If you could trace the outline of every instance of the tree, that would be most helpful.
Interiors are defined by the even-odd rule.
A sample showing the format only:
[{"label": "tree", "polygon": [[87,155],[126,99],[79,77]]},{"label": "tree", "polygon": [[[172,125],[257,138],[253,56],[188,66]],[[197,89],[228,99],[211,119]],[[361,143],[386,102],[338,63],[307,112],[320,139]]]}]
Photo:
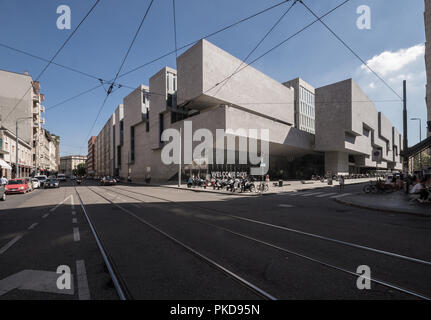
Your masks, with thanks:
[{"label": "tree", "polygon": [[85,163],[81,163],[77,165],[77,169],[75,171],[75,175],[82,176],[84,176],[86,173],[86,165]]}]

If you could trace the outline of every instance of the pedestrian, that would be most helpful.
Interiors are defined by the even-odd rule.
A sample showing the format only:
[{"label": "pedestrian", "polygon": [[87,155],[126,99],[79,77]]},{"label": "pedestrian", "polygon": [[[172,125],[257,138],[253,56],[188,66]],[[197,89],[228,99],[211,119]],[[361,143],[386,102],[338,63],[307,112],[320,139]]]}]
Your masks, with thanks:
[{"label": "pedestrian", "polygon": [[2,176],[1,180],[0,178],[1,185],[7,185],[8,183],[8,181],[6,177]]},{"label": "pedestrian", "polygon": [[344,182],[344,176],[340,175],[339,177],[339,181],[340,191],[343,191],[344,189],[345,180]]}]

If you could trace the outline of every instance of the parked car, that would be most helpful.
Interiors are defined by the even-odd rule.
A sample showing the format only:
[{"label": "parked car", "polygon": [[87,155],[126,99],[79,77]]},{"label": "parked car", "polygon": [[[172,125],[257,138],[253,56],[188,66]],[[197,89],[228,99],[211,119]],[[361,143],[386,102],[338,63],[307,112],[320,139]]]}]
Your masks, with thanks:
[{"label": "parked car", "polygon": [[1,185],[0,183],[0,199],[1,201],[5,201],[6,199],[5,185]]},{"label": "parked car", "polygon": [[65,174],[59,174],[58,173],[57,178],[60,182],[65,181],[66,181],[66,177]]},{"label": "parked car", "polygon": [[29,192],[29,187],[27,181],[24,179],[12,179],[14,180],[9,180],[8,184],[6,186],[6,194],[20,193],[24,193],[22,194]]},{"label": "parked car", "polygon": [[39,175],[34,177],[40,181],[40,188],[44,188],[45,187],[45,183],[47,180],[48,179],[46,175]]},{"label": "parked car", "polygon": [[59,188],[60,186],[60,181],[58,179],[54,178],[52,178],[48,179],[45,183],[45,188]]},{"label": "parked car", "polygon": [[33,190],[33,184],[31,180],[31,178],[25,178],[26,181],[28,185],[29,192],[32,192]]},{"label": "parked car", "polygon": [[114,185],[118,182],[113,178],[108,176],[109,177],[104,177],[100,180],[100,184],[104,186],[113,185]]},{"label": "parked car", "polygon": [[32,178],[31,181],[32,181],[33,189],[37,189],[40,188],[41,184],[39,180],[35,178]]}]

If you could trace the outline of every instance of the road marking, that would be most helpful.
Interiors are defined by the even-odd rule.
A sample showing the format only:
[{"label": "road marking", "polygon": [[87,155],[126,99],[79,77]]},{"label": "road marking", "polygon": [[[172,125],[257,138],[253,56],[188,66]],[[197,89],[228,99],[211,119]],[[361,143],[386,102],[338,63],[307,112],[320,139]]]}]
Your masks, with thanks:
[{"label": "road marking", "polygon": [[76,263],[77,276],[77,280],[78,288],[77,286],[79,300],[90,300],[90,292],[89,290],[87,277],[85,265],[85,261],[83,260],[77,260]]},{"label": "road marking", "polygon": [[38,223],[34,223],[27,228],[29,230],[31,230],[38,225]]},{"label": "road marking", "polygon": [[302,197],[306,197],[311,196],[322,194],[324,192],[312,192],[314,193],[309,193],[301,195]]},{"label": "road marking", "polygon": [[70,195],[67,197],[55,206],[54,208],[50,209],[51,212],[55,211],[58,207],[62,205],[64,202],[70,198],[72,199],[71,202],[72,200],[72,208],[73,208],[73,195]]},{"label": "road marking", "polygon": [[76,211],[72,211],[72,215],[76,215]]},{"label": "road marking", "polygon": [[0,280],[0,296],[5,294],[14,289],[28,290],[40,292],[44,292],[62,294],[74,295],[73,280],[73,275],[71,275],[71,289],[59,289],[57,286],[57,280],[59,275],[55,272],[50,271],[32,270],[23,270],[4,279]]},{"label": "road marking", "polygon": [[336,193],[326,193],[322,195],[317,196],[318,198],[327,197],[329,196],[339,194],[335,192]]},{"label": "road marking", "polygon": [[73,228],[73,232],[74,240],[75,242],[80,241],[80,237],[79,228]]},{"label": "road marking", "polygon": [[287,204],[280,204],[279,207],[290,208],[295,207],[293,205]]},{"label": "road marking", "polygon": [[72,221],[73,224],[76,224],[77,223],[77,219],[75,218],[73,218]]},{"label": "road marking", "polygon": [[22,238],[22,235],[18,235],[16,236],[5,245],[1,248],[0,249],[0,254],[2,254],[4,253],[12,246],[18,241]]},{"label": "road marking", "polygon": [[71,196],[71,207],[73,211],[75,209],[74,200],[73,194],[69,195]]},{"label": "road marking", "polygon": [[49,215],[49,213],[47,213],[43,215],[42,218],[44,219],[48,217]]},{"label": "road marking", "polygon": [[331,198],[339,198],[344,197],[352,194],[350,193],[344,193],[346,194],[342,194],[330,197]]}]

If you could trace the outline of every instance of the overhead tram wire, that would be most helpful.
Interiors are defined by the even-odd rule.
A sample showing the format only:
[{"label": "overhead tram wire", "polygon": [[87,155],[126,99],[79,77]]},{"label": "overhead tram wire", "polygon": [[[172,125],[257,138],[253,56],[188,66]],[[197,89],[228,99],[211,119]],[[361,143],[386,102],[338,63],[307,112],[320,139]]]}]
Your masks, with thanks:
[{"label": "overhead tram wire", "polygon": [[88,142],[87,141],[103,109],[107,101],[109,96],[112,92],[116,81],[123,67],[132,48],[141,29],[154,1],[155,0],[151,0],[143,17],[127,50],[125,55],[122,60],[121,64],[109,88],[103,101],[103,102],[99,108],[97,115],[94,121],[84,142],[84,144]]},{"label": "overhead tram wire", "polygon": [[[274,50],[281,46],[307,29],[320,20],[316,19],[287,38],[277,44],[247,64],[240,69],[233,73],[205,91],[205,93],[213,89],[240,72],[265,56]],[[320,19],[321,19],[327,16],[342,6],[351,1],[352,0],[346,0],[341,3],[321,16]],[[192,100],[188,100],[190,101],[185,102],[185,104],[189,104]]]},{"label": "overhead tram wire", "polygon": [[[36,78],[35,81],[38,81],[55,59],[74,35],[83,23],[88,17],[98,4],[99,4],[100,0],[96,0],[92,7],[90,9],[75,28],[72,32],[63,43],[40,73]],[[30,86],[24,94],[15,105],[12,109],[6,116],[3,120],[6,120],[13,112],[27,94],[30,90],[31,90],[32,86],[31,84]]]},{"label": "overhead tram wire", "polygon": [[227,30],[235,26],[251,19],[259,15],[271,10],[284,4],[290,0],[284,0],[274,5],[253,14],[247,17],[242,19],[222,28],[211,33],[207,34],[199,39],[188,43],[180,47],[175,50],[168,52],[159,57],[152,60],[144,64],[134,68],[124,73],[119,75],[119,79],[125,76],[142,68],[162,59],[181,50],[191,46],[195,44],[201,40],[209,38],[217,34]]},{"label": "overhead tram wire", "polygon": [[[222,28],[215,31],[187,44],[177,48],[177,52],[194,44],[203,39],[209,38],[217,34],[227,30],[233,27],[251,19],[257,16],[280,6],[289,1],[290,0],[285,0],[274,5],[262,10]],[[121,78],[131,73],[143,68],[156,62],[176,52],[175,50],[166,53],[144,64],[126,72],[122,74],[120,74],[118,78]],[[112,79],[108,81],[96,76],[58,63],[52,62],[52,64],[62,67],[66,69],[92,78],[100,81],[101,80],[107,83],[111,83]],[[6,48],[26,55],[40,60],[49,61],[49,60],[13,47],[0,43],[0,45]],[[68,102],[89,92],[93,90],[89,89],[82,92],[70,98],[68,98],[57,104],[47,109],[52,109],[59,106],[63,103]],[[122,85],[124,87],[134,89],[133,87]],[[94,91],[96,88],[93,88]]]},{"label": "overhead tram wire", "polygon": [[342,38],[338,35],[321,19],[322,17],[319,18],[310,7],[309,7],[301,0],[298,1],[315,17],[342,43],[348,50],[366,66],[383,84],[388,88],[401,100],[403,100],[403,99],[391,86],[368,65],[366,61],[359,56]]},{"label": "overhead tram wire", "polygon": [[[293,2],[292,4],[279,18],[272,26],[267,32],[264,36],[255,46],[249,53],[246,57],[238,66],[235,70],[234,72],[235,72],[240,68],[241,68],[244,63],[246,63],[249,58],[258,48],[263,42],[271,33],[278,25],[282,20],[290,11],[297,2],[299,0],[292,0]],[[223,85],[218,88],[214,95],[217,95],[222,89],[229,81],[232,77],[229,77],[223,84]]]}]

